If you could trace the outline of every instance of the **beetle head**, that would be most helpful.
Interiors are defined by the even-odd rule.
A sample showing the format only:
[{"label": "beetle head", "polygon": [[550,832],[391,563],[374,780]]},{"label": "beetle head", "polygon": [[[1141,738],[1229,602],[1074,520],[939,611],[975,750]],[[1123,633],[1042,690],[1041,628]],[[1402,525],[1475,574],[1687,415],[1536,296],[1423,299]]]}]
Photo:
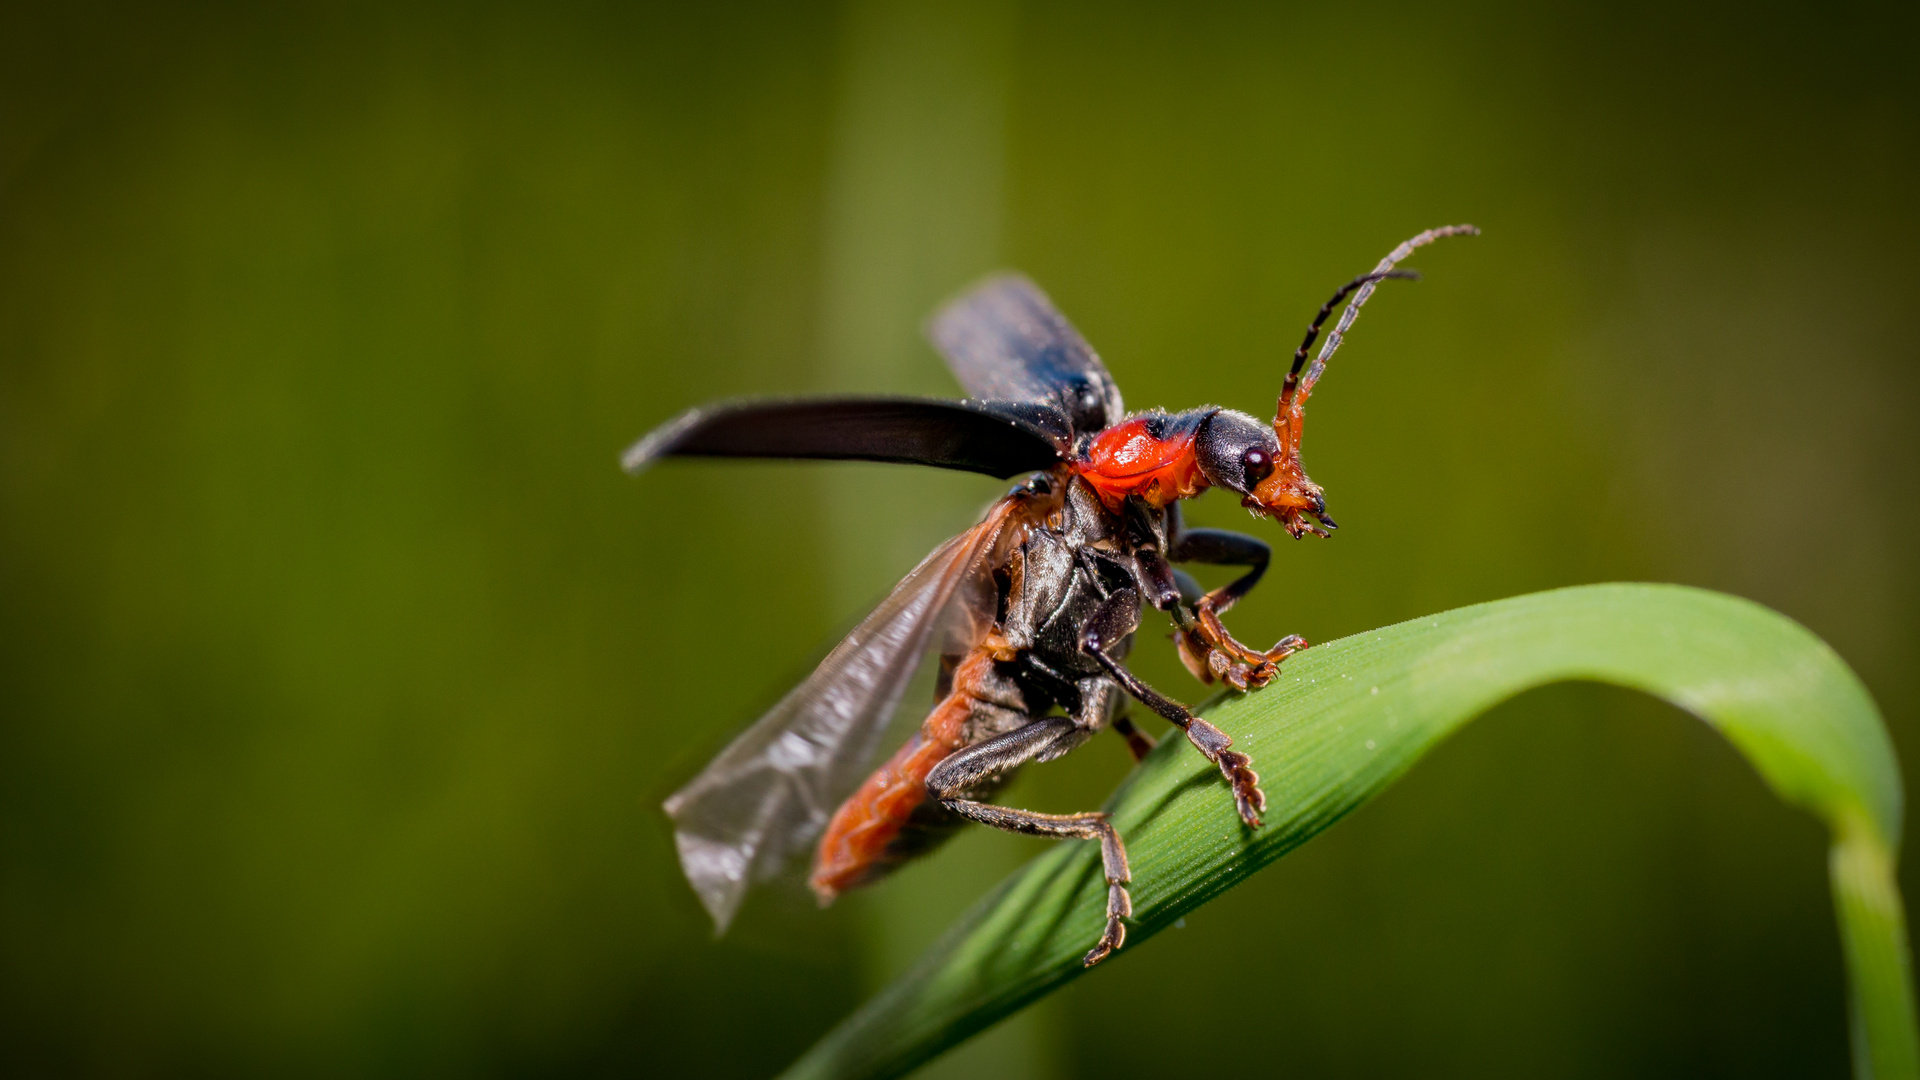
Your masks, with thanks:
[{"label": "beetle head", "polygon": [[1241,495],[1242,505],[1255,513],[1274,517],[1296,538],[1311,532],[1323,536],[1337,526],[1326,515],[1322,489],[1307,478],[1299,463],[1297,437],[1290,446],[1280,425],[1269,426],[1244,413],[1223,409],[1213,412],[1202,424],[1195,441],[1196,458],[1210,485],[1227,489]]}]

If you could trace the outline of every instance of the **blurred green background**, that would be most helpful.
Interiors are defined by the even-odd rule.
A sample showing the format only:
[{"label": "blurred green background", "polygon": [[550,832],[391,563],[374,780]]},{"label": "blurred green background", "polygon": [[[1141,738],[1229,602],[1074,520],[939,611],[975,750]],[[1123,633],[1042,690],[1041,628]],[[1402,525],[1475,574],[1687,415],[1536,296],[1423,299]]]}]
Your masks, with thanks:
[{"label": "blurred green background", "polygon": [[[1306,459],[1344,528],[1335,539],[1281,545],[1276,573],[1231,619],[1245,640],[1328,639],[1432,611],[1557,585],[1613,579],[1680,581],[1748,595],[1807,623],[1863,674],[1911,765],[1920,756],[1920,474],[1914,440],[1920,405],[1920,79],[1912,5],[856,3],[834,5],[5,4],[0,19],[0,1048],[9,1075],[769,1075],[853,1007],[1038,843],[984,832],[823,913],[792,883],[761,892],[719,943],[677,871],[659,801],[795,680],[917,558],[1002,488],[992,479],[865,466],[675,464],[633,481],[614,465],[623,445],[682,407],[720,395],[827,390],[953,392],[916,327],[935,301],[998,265],[1033,274],[1104,355],[1134,408],[1219,402],[1266,415],[1303,322],[1333,287],[1424,226],[1471,220],[1486,231],[1416,257],[1428,280],[1382,290],[1316,394]],[[1625,692],[1567,686],[1524,696],[1468,730],[1384,798],[1259,878],[931,1068],[936,1075],[1845,1076],[1844,988],[1816,824],[1778,805],[1706,727]],[[1052,811],[1095,807],[1128,768],[1118,739],[1026,773],[1007,800]],[[1176,696],[1202,696],[1155,633],[1143,633],[1137,667]],[[1247,524],[1217,495],[1193,509],[1206,524]]]}]

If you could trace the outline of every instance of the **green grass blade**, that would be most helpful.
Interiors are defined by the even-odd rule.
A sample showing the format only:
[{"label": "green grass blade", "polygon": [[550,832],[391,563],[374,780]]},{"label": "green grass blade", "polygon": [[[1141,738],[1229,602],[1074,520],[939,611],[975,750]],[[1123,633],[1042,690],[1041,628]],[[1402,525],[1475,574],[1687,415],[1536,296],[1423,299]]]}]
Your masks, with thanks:
[{"label": "green grass blade", "polygon": [[[1850,980],[1857,1076],[1920,1080],[1920,1066],[1903,911],[1893,872],[1903,796],[1893,751],[1867,691],[1834,652],[1800,625],[1746,600],[1694,589],[1654,585],[1602,585],[1559,590],[1469,607],[1318,646],[1287,662],[1282,678],[1264,691],[1223,701],[1208,714],[1253,756],[1271,800],[1265,828],[1250,833],[1239,825],[1218,778],[1184,739],[1168,738],[1115,796],[1109,807],[1130,848],[1136,918],[1129,949],[1310,838],[1384,789],[1452,730],[1504,700],[1538,685],[1587,679],[1642,690],[1687,710],[1722,731],[1780,797],[1819,816],[1833,831],[1830,873]],[[1092,845],[1062,842],[1004,882],[905,975],[829,1034],[788,1071],[790,1079],[896,1077],[1082,973],[1079,958],[1101,929],[1104,886]]]}]

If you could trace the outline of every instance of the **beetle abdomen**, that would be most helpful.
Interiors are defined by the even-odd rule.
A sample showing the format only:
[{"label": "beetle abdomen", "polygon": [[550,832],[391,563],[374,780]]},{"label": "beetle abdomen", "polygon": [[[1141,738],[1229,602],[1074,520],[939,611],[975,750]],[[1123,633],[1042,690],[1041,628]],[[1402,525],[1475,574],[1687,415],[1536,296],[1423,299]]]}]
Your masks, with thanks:
[{"label": "beetle abdomen", "polygon": [[929,714],[920,730],[885,762],[836,811],[820,841],[810,884],[824,906],[841,892],[875,880],[902,863],[937,846],[964,821],[928,799],[926,779],[936,765],[979,735],[970,722],[981,707],[1000,712],[1001,707],[984,699],[993,674],[994,652],[987,648],[976,648],[954,669],[950,691]]}]

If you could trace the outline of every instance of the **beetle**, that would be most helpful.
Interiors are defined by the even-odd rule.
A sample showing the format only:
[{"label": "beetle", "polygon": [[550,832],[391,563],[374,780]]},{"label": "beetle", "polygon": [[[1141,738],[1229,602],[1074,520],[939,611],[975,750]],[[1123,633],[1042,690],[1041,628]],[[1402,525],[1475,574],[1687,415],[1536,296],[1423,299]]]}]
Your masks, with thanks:
[{"label": "beetle", "polygon": [[[1171,618],[1178,655],[1197,678],[1245,691],[1266,685],[1306,640],[1290,635],[1264,651],[1236,641],[1219,618],[1261,580],[1271,560],[1268,544],[1250,535],[1183,525],[1179,503],[1214,487],[1233,493],[1253,515],[1274,518],[1293,538],[1335,530],[1322,490],[1304,471],[1300,455],[1304,404],[1358,312],[1382,280],[1418,276],[1396,265],[1428,242],[1479,230],[1462,224],[1422,232],[1341,288],[1317,311],[1285,377],[1271,424],[1220,406],[1127,414],[1115,381],[1095,353],[1038,288],[1017,274],[992,277],[937,311],[927,332],[970,397],[962,400],[880,397],[751,400],[695,407],[638,440],[621,459],[631,474],[671,456],[862,460],[908,463],[1025,479],[996,501],[977,524],[929,554],[805,679],[666,802],[683,870],[722,933],[752,882],[777,875],[792,857],[814,846],[811,885],[823,905],[933,847],[967,821],[1022,834],[1098,841],[1108,890],[1105,929],[1083,960],[1091,967],[1122,946],[1131,912],[1130,872],[1123,840],[1102,812],[1047,814],[997,805],[988,800],[1020,765],[1055,759],[1110,727],[1139,761],[1155,744],[1125,714],[1132,698],[1176,726],[1222,776],[1245,828],[1258,828],[1267,802],[1251,761],[1222,730],[1143,682],[1124,663],[1146,605]],[[913,673],[926,656],[937,656],[936,703],[912,738],[861,779]],[[1181,562],[1243,567],[1237,579],[1208,593],[1172,565]],[[1350,302],[1309,365],[1309,350],[1342,299]]]}]

